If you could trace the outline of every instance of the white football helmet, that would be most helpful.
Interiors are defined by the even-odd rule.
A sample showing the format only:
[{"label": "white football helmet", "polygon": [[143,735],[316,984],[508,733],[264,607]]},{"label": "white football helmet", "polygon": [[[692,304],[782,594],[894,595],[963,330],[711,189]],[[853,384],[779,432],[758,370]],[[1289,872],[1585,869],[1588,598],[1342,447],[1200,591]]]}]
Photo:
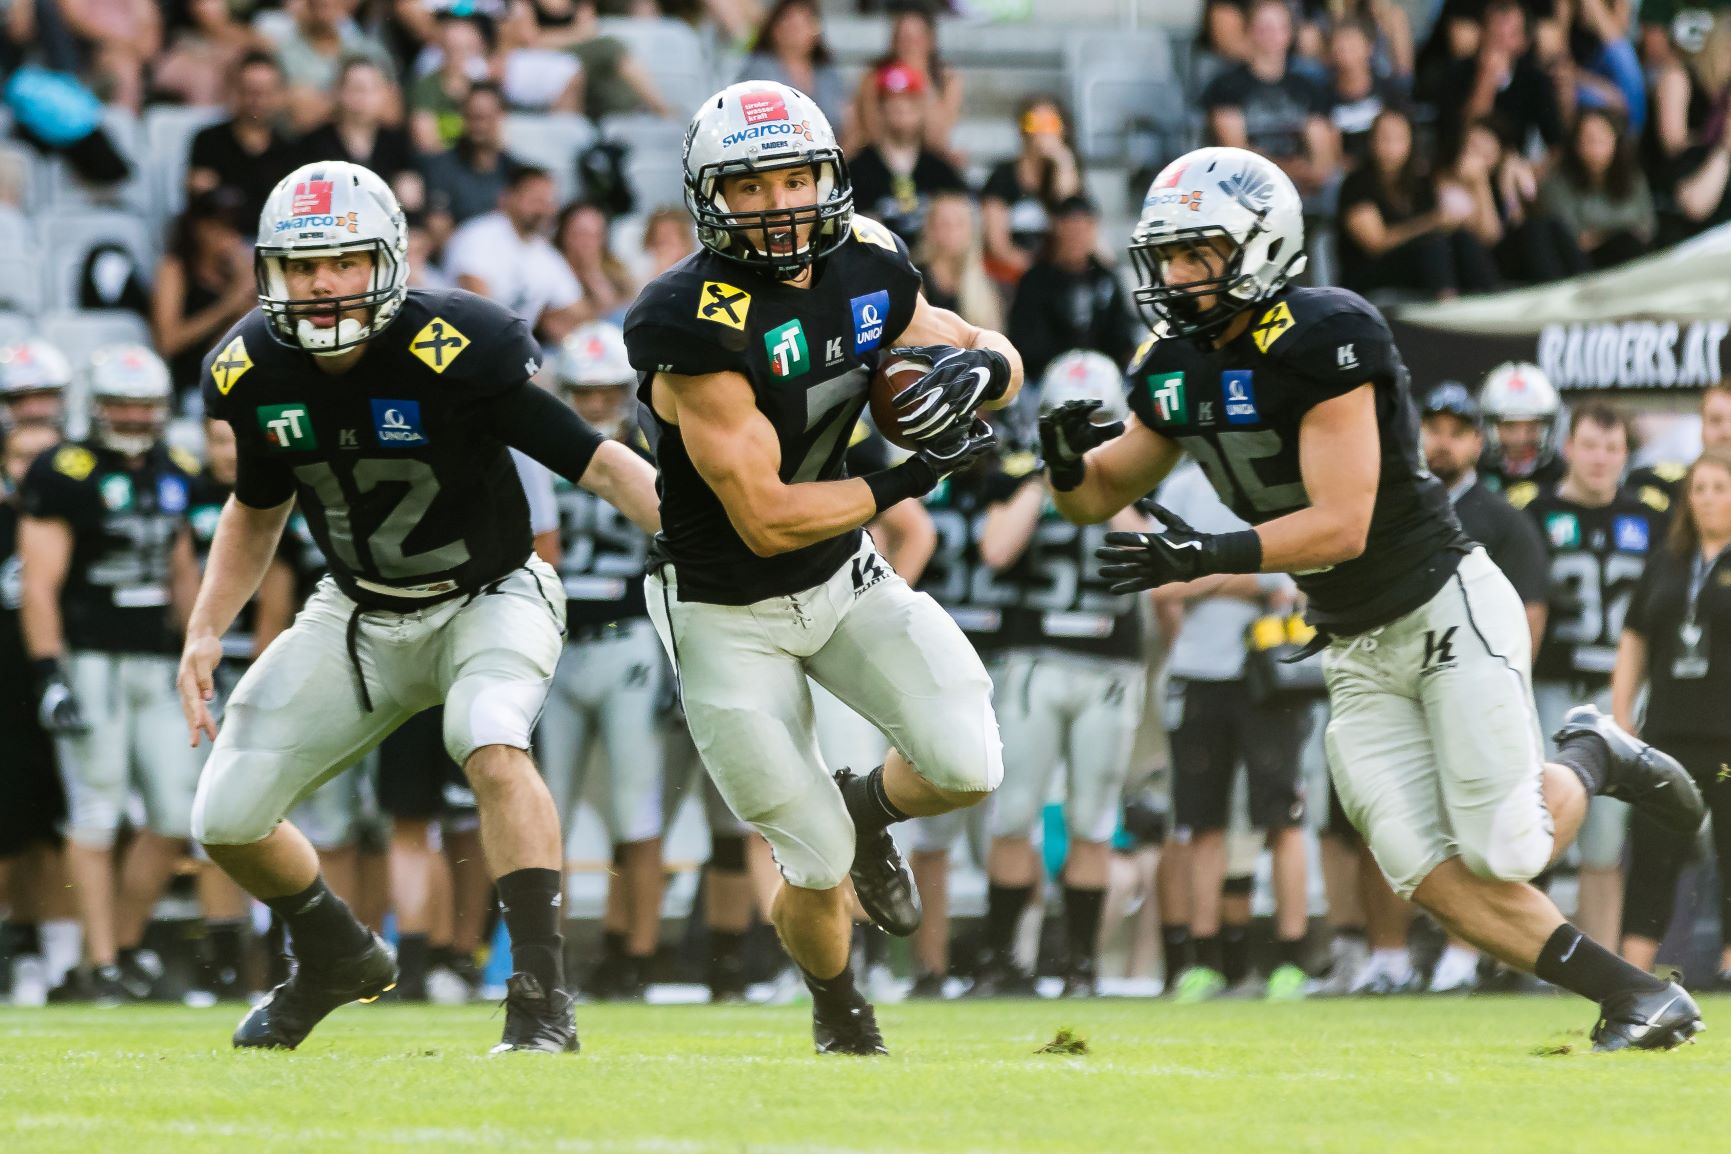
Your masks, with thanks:
[{"label": "white football helmet", "polygon": [[[255,268],[260,305],[269,322],[270,331],[281,343],[323,356],[340,354],[378,335],[393,321],[407,296],[409,272],[406,217],[388,183],[366,168],[349,162],[323,161],[304,165],[288,175],[274,188],[261,214],[255,253]],[[363,292],[320,299],[290,297],[284,273],[286,263],[293,258],[326,257],[361,252],[372,254],[373,270],[369,288]],[[339,316],[344,310],[371,309],[367,322]],[[339,315],[338,323],[325,327],[314,324],[313,317]]]},{"label": "white football helmet", "polygon": [[[697,226],[698,241],[720,256],[763,271],[778,279],[791,279],[839,247],[847,238],[853,207],[851,181],[831,126],[815,102],[791,86],[767,81],[746,81],[729,86],[703,103],[688,128],[684,145],[685,202]],[[817,186],[817,200],[813,206],[763,211],[730,210],[720,189],[723,177],[789,168],[810,164]],[[793,232],[803,225],[810,231],[804,244],[797,243],[797,236],[779,252],[772,236]]]},{"label": "white football helmet", "polygon": [[1504,362],[1492,370],[1485,379],[1479,397],[1479,406],[1492,422],[1532,420],[1549,423],[1554,421],[1561,408],[1560,395],[1545,373],[1536,365],[1525,362]]},{"label": "white football helmet", "polygon": [[1064,354],[1052,361],[1042,376],[1040,390],[1040,408],[1043,413],[1063,403],[1079,400],[1100,401],[1101,407],[1093,413],[1093,424],[1106,424],[1127,419],[1128,414],[1123,375],[1114,361],[1100,353],[1087,350],[1075,350]]},{"label": "white football helmet", "polygon": [[[130,457],[147,453],[161,438],[167,422],[172,396],[172,385],[168,367],[152,349],[138,344],[102,346],[91,355],[88,367],[89,393],[94,412],[94,427],[97,440],[106,447]],[[116,420],[111,406],[116,404],[149,405],[151,414],[147,419]]]},{"label": "white football helmet", "polygon": [[57,347],[42,339],[31,339],[0,347],[0,403],[30,394],[63,392],[71,382],[72,372],[67,358]]},{"label": "white football helmet", "polygon": [[[1227,146],[1194,150],[1169,164],[1151,183],[1131,239],[1129,255],[1139,280],[1133,296],[1146,321],[1173,336],[1206,336],[1218,331],[1237,313],[1274,295],[1305,268],[1302,200],[1290,179],[1271,161],[1255,153]],[[1166,283],[1168,261],[1181,252],[1203,249],[1219,237],[1231,242],[1219,275],[1179,284]],[[1207,311],[1198,308],[1197,298],[1211,294],[1217,299]],[[1219,256],[1208,255],[1209,264],[1220,264]]]},{"label": "white football helmet", "polygon": [[605,418],[592,409],[586,416],[605,436],[615,437],[623,425],[631,387],[636,384],[637,374],[630,361],[622,330],[612,322],[596,321],[581,325],[566,337],[554,362],[554,373],[559,388],[567,395],[611,388],[625,390],[618,403]]}]

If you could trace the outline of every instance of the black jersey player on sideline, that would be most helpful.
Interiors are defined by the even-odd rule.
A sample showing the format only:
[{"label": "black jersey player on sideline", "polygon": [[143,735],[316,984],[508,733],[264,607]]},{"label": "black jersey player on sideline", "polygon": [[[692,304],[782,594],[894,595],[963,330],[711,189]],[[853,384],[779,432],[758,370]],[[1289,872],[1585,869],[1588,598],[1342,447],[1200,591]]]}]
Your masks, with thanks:
[{"label": "black jersey player on sideline", "polygon": [[1156,328],[1150,349],[1132,366],[1127,384],[1133,417],[1121,430],[1099,431],[1087,402],[1058,407],[1041,419],[1042,443],[1058,507],[1077,522],[1100,522],[1149,491],[1184,451],[1197,458],[1220,497],[1255,529],[1205,535],[1153,507],[1166,527],[1159,533],[1113,533],[1100,554],[1117,591],[1148,588],[1216,573],[1292,571],[1323,637],[1331,713],[1327,736],[1331,767],[1343,804],[1397,890],[1432,912],[1448,929],[1507,962],[1601,1003],[1596,1048],[1668,1048],[1701,1028],[1699,1010],[1683,989],[1634,968],[1580,933],[1530,881],[1573,839],[1592,793],[1632,800],[1682,836],[1692,836],[1705,815],[1699,792],[1676,761],[1631,737],[1589,705],[1570,712],[1559,735],[1557,763],[1542,761],[1531,693],[1529,628],[1519,597],[1481,549],[1461,534],[1443,486],[1421,465],[1408,378],[1384,321],[1364,300],[1344,290],[1289,287],[1304,261],[1301,203],[1289,179],[1267,159],[1235,148],[1205,148],[1172,162],[1150,187],[1129,251],[1141,280],[1135,296]]},{"label": "black jersey player on sideline", "polygon": [[[855,214],[844,160],[821,110],[807,96],[785,85],[747,81],[705,100],[686,135],[685,196],[704,249],[648,284],[626,317],[626,340],[656,432],[664,521],[647,587],[648,609],[676,669],[689,728],[711,776],[734,811],[757,828],[774,849],[784,878],[772,919],[814,994],[814,1038],[819,1052],[882,1053],[872,1009],[850,982],[845,877],[876,924],[905,936],[920,922],[912,881],[886,830],[890,822],[974,804],[994,788],[1002,771],[988,676],[953,620],[894,573],[859,529],[885,509],[930,490],[943,475],[990,448],[994,438],[975,410],[1009,403],[1019,386],[1019,359],[1009,342],[923,300],[919,274],[892,232]],[[921,446],[907,462],[853,480],[842,459],[879,359],[896,346],[912,346],[933,367],[901,397],[897,432]],[[814,742],[807,675],[885,732],[899,751],[870,773],[831,775]]]},{"label": "black jersey player on sideline", "polygon": [[[190,735],[215,739],[195,801],[194,831],[216,862],[287,922],[299,967],[237,1027],[236,1046],[292,1048],[335,1006],[383,993],[397,978],[390,951],[326,887],[307,839],[283,818],[297,801],[360,757],[412,714],[445,703],[445,745],[474,788],[518,972],[510,978],[502,1050],[575,1051],[578,1038],[560,963],[561,844],[557,811],[526,750],[562,641],[564,604],[555,572],[533,555],[525,495],[507,448],[514,447],[617,504],[648,530],[659,526],[649,467],[623,446],[610,445],[550,394],[532,385],[540,351],[524,322],[472,293],[408,290],[406,223],[392,192],[375,174],[357,165],[332,161],[302,166],[277,185],[261,218],[256,259],[261,306],[224,335],[202,370],[206,412],[231,424],[238,443],[236,490],[221,515],[183,653],[179,684]],[[297,497],[331,571],[295,621],[244,675],[227,704],[220,735],[206,710],[225,632],[259,585]]]}]

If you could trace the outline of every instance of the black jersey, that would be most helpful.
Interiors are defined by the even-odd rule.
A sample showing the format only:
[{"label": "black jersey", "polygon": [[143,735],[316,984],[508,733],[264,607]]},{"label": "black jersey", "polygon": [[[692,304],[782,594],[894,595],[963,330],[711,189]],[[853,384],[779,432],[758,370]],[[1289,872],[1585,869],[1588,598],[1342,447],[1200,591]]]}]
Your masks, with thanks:
[{"label": "black jersey", "polygon": [[1408,374],[1382,316],[1357,294],[1335,288],[1295,288],[1258,307],[1248,330],[1219,350],[1192,340],[1156,339],[1134,360],[1128,379],[1129,405],[1144,425],[1173,440],[1198,461],[1219,496],[1239,517],[1255,526],[1308,505],[1299,462],[1299,425],[1312,407],[1368,383],[1375,388],[1381,471],[1367,543],[1360,557],[1293,576],[1308,599],[1311,623],[1339,634],[1361,633],[1422,606],[1448,579],[1471,542],[1461,533],[1444,486],[1423,467]]},{"label": "black jersey", "polygon": [[1668,510],[1676,507],[1682,496],[1682,484],[1688,473],[1689,466],[1685,464],[1663,462],[1631,470],[1625,480],[1624,487],[1644,497],[1649,493],[1655,493],[1665,498]]},{"label": "black jersey", "polygon": [[[1011,629],[1013,647],[1058,650],[1102,657],[1140,660],[1142,656],[1142,625],[1135,595],[1110,593],[1110,582],[1100,578],[1094,552],[1104,546],[1109,524],[1077,525],[1065,520],[1046,494],[1033,534],[1024,551],[1000,579],[1016,590]],[[1025,476],[1021,484],[1045,487],[1037,473]]]},{"label": "black jersey", "polygon": [[[201,574],[205,568],[223,508],[233,491],[231,486],[221,483],[207,472],[197,477],[192,484],[186,516],[194,550]],[[255,652],[256,597],[243,606],[234,623],[222,639],[224,657],[237,660],[250,660]],[[299,542],[286,527],[277,549],[277,557],[294,570],[301,551]]]},{"label": "black jersey", "polygon": [[1016,589],[980,560],[978,549],[989,509],[1013,496],[1035,465],[1031,454],[1023,453],[983,459],[968,469],[947,475],[923,500],[936,532],[935,548],[916,587],[936,600],[955,620],[982,656],[1005,648],[1012,644]]},{"label": "black jersey", "polygon": [[1567,471],[1566,462],[1554,451],[1549,451],[1543,455],[1530,472],[1522,475],[1514,475],[1507,472],[1498,453],[1493,449],[1487,448],[1477,468],[1483,483],[1493,491],[1506,492],[1523,483],[1529,483],[1541,489],[1548,488],[1560,483]]},{"label": "black jersey", "polygon": [[0,697],[10,701],[31,698],[29,661],[23,640],[20,616],[22,601],[22,564],[17,552],[18,509],[13,502],[0,495]]},{"label": "black jersey", "polygon": [[[554,493],[558,509],[561,546],[560,573],[567,598],[567,624],[574,637],[585,628],[647,616],[643,582],[649,545],[647,534],[606,501],[562,478],[554,477]],[[641,432],[632,427],[619,438],[646,459],[651,458]]]},{"label": "black jersey", "polygon": [[187,455],[158,445],[134,463],[130,458],[93,442],[64,444],[40,456],[27,472],[21,491],[23,511],[30,516],[66,521],[73,532],[73,551],[60,602],[65,642],[69,649],[118,653],[174,653],[178,648],[171,608],[171,556],[175,540],[182,531],[198,463]]},{"label": "black jersey", "polygon": [[1503,495],[1491,489],[1480,480],[1471,486],[1455,500],[1455,510],[1464,532],[1484,546],[1489,557],[1503,572],[1524,604],[1544,604],[1549,598],[1549,560],[1544,541],[1530,519],[1511,505]]},{"label": "black jersey", "polygon": [[[343,592],[367,607],[401,610],[427,605],[429,599],[478,589],[526,562],[532,541],[526,497],[507,446],[524,448],[521,424],[530,415],[544,421],[558,409],[569,416],[558,419],[593,436],[568,408],[532,385],[541,353],[525,323],[496,304],[466,291],[411,290],[391,326],[368,342],[361,360],[346,374],[322,372],[312,355],[277,342],[257,310],[241,320],[206,359],[202,376],[206,411],[234,427],[238,453],[237,499],[252,507],[273,507],[297,495],[311,535]],[[557,471],[583,473],[594,445],[573,446],[578,465],[541,460]]]},{"label": "black jersey", "polygon": [[1531,518],[1545,540],[1550,556],[1550,595],[1545,634],[1534,664],[1534,677],[1600,686],[1608,683],[1629,603],[1651,550],[1659,545],[1667,522],[1665,498],[1656,492],[1641,495],[1625,488],[1607,505],[1591,508],[1566,499],[1555,489],[1542,490],[1528,483],[1510,488],[1509,501]]},{"label": "black jersey", "polygon": [[[655,374],[702,375],[726,371],[739,373],[750,383],[759,409],[776,430],[783,482],[832,481],[847,476],[843,455],[862,409],[878,358],[910,324],[922,282],[900,241],[880,223],[855,215],[850,237],[819,266],[809,287],[796,288],[702,250],[650,282],[631,307],[624,328],[632,363],[641,376],[640,397],[653,415],[651,385]],[[698,473],[686,451],[679,429],[653,414],[663,527],[656,546],[674,565],[682,598],[724,604],[745,604],[810,588],[828,579],[859,547],[859,530],[773,557],[755,556],[735,530],[721,502]]]}]

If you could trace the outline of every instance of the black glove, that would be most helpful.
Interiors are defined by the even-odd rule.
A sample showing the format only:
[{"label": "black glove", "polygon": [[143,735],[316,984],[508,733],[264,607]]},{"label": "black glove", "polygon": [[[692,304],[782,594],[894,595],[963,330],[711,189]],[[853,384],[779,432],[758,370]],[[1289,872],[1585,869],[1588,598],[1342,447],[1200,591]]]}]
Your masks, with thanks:
[{"label": "black glove", "polygon": [[976,418],[967,427],[956,427],[948,434],[923,443],[916,455],[931,462],[939,477],[965,469],[982,457],[994,451],[998,444],[995,432],[987,422]]},{"label": "black glove", "polygon": [[881,512],[906,499],[920,497],[931,491],[945,475],[967,467],[980,457],[993,451],[997,444],[996,435],[986,422],[976,419],[968,427],[955,429],[945,436],[924,445],[906,460],[891,468],[864,475],[863,479],[871,490],[877,511]]},{"label": "black glove", "polygon": [[83,734],[89,729],[81,708],[58,660],[53,658],[37,660],[33,666],[37,681],[38,720],[44,731],[56,736],[69,736]]},{"label": "black glove", "polygon": [[1068,491],[1081,483],[1085,472],[1083,457],[1091,449],[1123,434],[1125,423],[1117,420],[1104,425],[1092,423],[1092,415],[1103,406],[1098,400],[1071,400],[1058,405],[1040,416],[1039,423],[1041,450],[1053,488],[1060,491]]},{"label": "black glove", "polygon": [[1138,592],[1215,573],[1252,573],[1260,570],[1262,555],[1260,538],[1252,529],[1225,534],[1201,534],[1177,516],[1152,501],[1139,502],[1137,507],[1162,521],[1167,528],[1161,533],[1108,532],[1104,547],[1096,549],[1096,557],[1102,561],[1101,577],[1114,583],[1109,587],[1112,593]]},{"label": "black glove", "polygon": [[900,434],[922,445],[955,428],[967,429],[980,405],[1002,397],[1010,384],[1010,367],[1004,355],[988,349],[965,349],[946,346],[921,346],[892,348],[888,354],[927,361],[933,366],[920,380],[892,397]]}]

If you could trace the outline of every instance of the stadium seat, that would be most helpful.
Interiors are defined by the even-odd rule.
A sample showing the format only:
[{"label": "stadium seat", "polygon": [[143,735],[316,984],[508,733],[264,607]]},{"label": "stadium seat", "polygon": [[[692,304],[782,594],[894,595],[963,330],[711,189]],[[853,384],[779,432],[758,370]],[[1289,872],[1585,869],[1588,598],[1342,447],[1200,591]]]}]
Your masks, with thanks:
[{"label": "stadium seat", "polygon": [[580,191],[575,162],[577,155],[596,140],[595,126],[586,117],[568,113],[510,113],[505,118],[504,133],[506,150],[522,161],[548,169],[554,177],[561,202],[568,201]]},{"label": "stadium seat", "polygon": [[192,139],[200,129],[227,118],[226,110],[213,106],[157,106],[146,111],[143,124],[144,143],[150,162],[149,179],[150,209],[159,231],[184,208],[186,175]]},{"label": "stadium seat", "polygon": [[50,308],[76,308],[81,270],[88,255],[99,244],[116,244],[127,250],[135,260],[142,280],[147,280],[154,275],[156,245],[148,226],[139,216],[117,211],[87,211],[49,215],[42,223],[42,233],[48,258],[47,276]]},{"label": "stadium seat", "polygon": [[1070,102],[1075,120],[1078,153],[1084,161],[1108,161],[1122,157],[1126,135],[1135,121],[1150,121],[1175,133],[1188,124],[1183,93],[1173,69],[1170,42],[1164,31],[1134,32],[1111,30],[1079,32],[1068,37],[1065,46],[1066,71],[1070,85]]},{"label": "stadium seat", "polygon": [[0,256],[0,308],[32,316],[40,314],[48,302],[39,261],[36,257],[8,253]]},{"label": "stadium seat", "polygon": [[605,17],[598,21],[602,32],[622,40],[651,75],[673,118],[683,125],[701,102],[714,92],[718,85],[698,34],[685,22],[668,18],[656,19]]},{"label": "stadium seat", "polygon": [[8,140],[0,140],[0,204],[16,208],[27,214],[33,212],[39,207],[42,195],[41,161],[26,145]]},{"label": "stadium seat", "polygon": [[29,317],[19,312],[7,311],[0,311],[0,345],[16,343],[32,337],[37,333],[37,324]]},{"label": "stadium seat", "polygon": [[40,326],[40,336],[66,351],[77,364],[95,349],[107,344],[124,343],[152,344],[148,325],[141,316],[125,310],[62,310],[43,315]]},{"label": "stadium seat", "polygon": [[601,126],[602,137],[624,144],[628,149],[626,164],[627,176],[637,196],[637,210],[645,213],[661,205],[682,203],[683,190],[683,152],[684,124],[647,115],[612,117]]}]

